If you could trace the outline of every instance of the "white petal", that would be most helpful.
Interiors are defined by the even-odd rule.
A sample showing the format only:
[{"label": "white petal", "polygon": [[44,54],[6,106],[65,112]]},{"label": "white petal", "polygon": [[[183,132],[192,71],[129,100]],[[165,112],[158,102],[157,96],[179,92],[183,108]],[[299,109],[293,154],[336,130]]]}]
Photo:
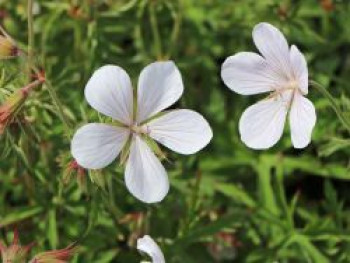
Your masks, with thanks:
[{"label": "white petal", "polygon": [[281,77],[287,79],[291,77],[291,69],[290,62],[289,47],[287,42],[280,30],[270,24],[266,23],[260,23],[254,27],[253,32],[253,39],[256,46],[267,61],[276,71],[280,73]]},{"label": "white petal", "polygon": [[132,123],[133,109],[133,93],[131,81],[127,73],[120,67],[111,65],[107,65],[96,70],[88,82],[85,88],[85,96],[89,104],[95,109],[101,113],[121,122],[128,125]]},{"label": "white petal", "polygon": [[278,142],[282,135],[286,117],[288,106],[288,101],[284,100],[279,97],[277,98],[271,98],[263,100],[247,108],[242,115],[239,124],[239,129],[241,136],[242,141],[249,147],[255,149],[266,149],[271,147]]},{"label": "white petal", "polygon": [[184,109],[180,110],[174,110],[167,113],[160,117],[153,120],[146,124],[150,137],[151,137],[167,147],[181,154],[192,154],[204,148],[210,141],[212,137],[212,131],[207,121],[199,113],[189,110]]},{"label": "white petal", "polygon": [[152,258],[153,262],[154,263],[165,263],[165,259],[163,254],[159,247],[151,237],[147,235],[146,235],[143,237],[138,239],[137,242],[137,249],[146,253]]},{"label": "white petal", "polygon": [[296,93],[293,100],[290,113],[290,122],[291,134],[292,142],[295,148],[304,148],[310,143],[311,139],[312,131],[315,125],[316,121],[316,112],[312,102],[298,93]]},{"label": "white petal", "polygon": [[290,57],[292,69],[293,69],[294,77],[298,82],[299,88],[305,96],[308,92],[308,71],[307,64],[306,60],[304,56],[295,45],[292,45],[290,52]]},{"label": "white petal", "polygon": [[118,155],[125,144],[129,135],[129,131],[126,129],[109,125],[96,123],[90,123],[78,129],[74,136],[71,143],[71,151],[73,156],[81,167],[89,169],[100,169],[105,167],[111,163]]},{"label": "white petal", "polygon": [[148,146],[139,136],[134,136],[130,151],[130,155],[126,166],[125,175],[125,182],[128,189],[136,198],[146,203],[154,203],[162,201],[168,192],[169,188],[169,183],[166,171],[161,163]]},{"label": "white petal", "polygon": [[183,84],[181,75],[175,64],[171,60],[166,62],[154,62],[144,68],[141,73],[139,78],[137,95],[138,93],[138,109],[137,118],[138,124],[155,114],[175,103],[181,96],[183,92]]},{"label": "white petal", "polygon": [[279,76],[271,67],[264,58],[259,55],[255,53],[249,52],[240,52],[233,56],[228,57],[225,61],[222,66],[221,72],[221,76],[225,84],[232,90],[240,94],[245,95],[249,95],[261,93],[275,90],[279,87],[283,85],[284,79]]}]

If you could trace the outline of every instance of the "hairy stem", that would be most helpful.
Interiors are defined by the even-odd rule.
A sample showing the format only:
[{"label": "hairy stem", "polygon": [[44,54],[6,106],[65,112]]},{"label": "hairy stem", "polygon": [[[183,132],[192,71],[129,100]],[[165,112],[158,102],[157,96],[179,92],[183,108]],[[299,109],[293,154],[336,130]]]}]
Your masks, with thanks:
[{"label": "hairy stem", "polygon": [[322,95],[326,97],[329,101],[331,105],[337,116],[345,128],[350,132],[350,124],[343,114],[341,110],[337,104],[336,100],[334,98],[328,91],[324,86],[317,82],[312,80],[311,82],[310,80],[310,85],[311,85],[316,88],[317,88],[318,91],[322,93]]}]

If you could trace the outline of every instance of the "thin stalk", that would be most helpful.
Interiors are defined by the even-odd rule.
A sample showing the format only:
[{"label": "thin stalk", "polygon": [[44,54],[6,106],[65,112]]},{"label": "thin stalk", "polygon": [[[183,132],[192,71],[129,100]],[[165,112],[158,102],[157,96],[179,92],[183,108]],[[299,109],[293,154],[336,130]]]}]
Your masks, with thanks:
[{"label": "thin stalk", "polygon": [[[32,70],[37,74],[41,73],[40,72],[40,71],[35,65],[33,61],[34,39],[34,28],[33,11],[32,13],[33,7],[33,0],[28,0],[27,14],[28,16],[28,49],[26,59],[27,57],[27,59],[29,78],[31,78],[31,72]],[[47,79],[45,81],[45,85],[54,104],[58,110],[58,114],[60,118],[64,125],[66,133],[69,139],[71,135],[69,123],[65,116],[63,108],[59,99],[55,91],[52,86],[51,82]]]},{"label": "thin stalk", "polygon": [[[201,171],[198,170],[195,175],[195,184],[193,188],[192,196],[191,201],[189,215],[190,220],[189,223],[193,222],[192,221],[193,216],[194,217],[196,213],[195,214],[198,204],[198,200],[199,196],[200,186],[202,179],[202,175]],[[190,227],[190,224],[189,225]]]},{"label": "thin stalk", "polygon": [[329,101],[331,105],[337,116],[345,128],[350,132],[350,124],[345,117],[342,112],[333,96],[332,96],[324,86],[315,81],[311,80],[309,84],[316,88],[317,88],[318,91],[322,93],[322,95],[326,97]]},{"label": "thin stalk", "polygon": [[196,213],[195,214],[198,205],[198,201],[200,186],[202,180],[201,171],[197,171],[195,177],[195,183],[192,189],[191,195],[188,206],[188,211],[186,217],[183,222],[180,228],[179,227],[178,237],[186,236],[189,232],[193,224]]},{"label": "thin stalk", "polygon": [[31,69],[33,66],[33,58],[34,40],[34,30],[33,11],[32,13],[33,7],[33,0],[28,0],[27,12],[28,20],[28,51],[27,49],[28,58],[27,56],[29,79],[31,74]]},{"label": "thin stalk", "polygon": [[284,180],[283,165],[283,161],[281,156],[278,156],[276,162],[276,175],[277,189],[279,201],[280,201],[283,212],[287,220],[289,226],[292,230],[294,227],[294,223],[292,215],[289,210],[284,187]]},{"label": "thin stalk", "polygon": [[262,206],[275,215],[278,214],[278,210],[277,206],[273,189],[271,183],[271,165],[268,160],[267,160],[263,157],[261,157],[257,166],[258,184],[258,194],[262,204]]},{"label": "thin stalk", "polygon": [[146,9],[147,1],[148,0],[142,0],[140,4],[137,13],[137,17],[138,21],[135,32],[136,42],[136,46],[138,47],[139,51],[145,58],[145,60],[150,60],[148,53],[146,50],[143,38],[142,30],[142,26],[143,22],[142,19]]},{"label": "thin stalk", "polygon": [[180,34],[180,30],[182,22],[182,0],[178,0],[178,6],[179,4],[178,11],[174,17],[174,21],[173,30],[171,36],[171,40],[169,49],[168,53],[166,57],[169,59],[171,56],[173,52],[177,42],[179,34]]},{"label": "thin stalk", "polygon": [[155,45],[156,55],[158,60],[161,60],[163,56],[162,55],[162,45],[159,31],[158,27],[158,23],[156,13],[155,7],[156,5],[156,1],[151,1],[149,5],[149,11],[151,27],[152,32],[154,40]]},{"label": "thin stalk", "polygon": [[68,137],[69,139],[72,135],[71,132],[70,125],[66,117],[64,112],[63,107],[54,89],[50,81],[48,80],[46,80],[44,84],[48,91],[54,104],[58,110],[58,114],[64,126],[66,134]]},{"label": "thin stalk", "polygon": [[[65,128],[66,134],[68,137],[69,139],[71,136],[70,125],[64,113],[63,107],[50,81],[46,78],[45,79],[44,86],[46,87],[53,102],[55,107],[58,109],[58,114]],[[40,75],[40,71],[34,64],[31,69],[38,75]]]}]

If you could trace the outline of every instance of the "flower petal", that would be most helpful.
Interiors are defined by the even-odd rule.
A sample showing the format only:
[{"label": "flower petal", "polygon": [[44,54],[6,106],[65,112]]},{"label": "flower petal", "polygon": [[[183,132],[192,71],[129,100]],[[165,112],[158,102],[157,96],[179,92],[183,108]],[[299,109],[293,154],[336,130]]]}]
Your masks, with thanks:
[{"label": "flower petal", "polygon": [[137,249],[146,253],[152,258],[153,263],[165,263],[165,259],[163,254],[160,248],[159,247],[151,237],[147,235],[146,235],[143,237],[138,239],[137,242]]},{"label": "flower petal", "polygon": [[71,151],[78,164],[83,167],[89,169],[100,169],[105,167],[111,163],[118,155],[125,144],[129,135],[129,130],[119,127],[103,124],[95,123],[91,123],[79,128],[73,137],[71,144]]},{"label": "flower petal", "polygon": [[120,67],[112,65],[107,65],[96,70],[88,82],[85,88],[85,96],[88,102],[93,108],[101,113],[121,122],[128,125],[132,123],[133,109],[133,94],[131,81],[127,73]]},{"label": "flower petal", "polygon": [[253,32],[253,39],[257,48],[266,59],[269,64],[279,73],[281,78],[291,79],[291,69],[290,62],[289,47],[287,42],[284,36],[280,30],[270,24],[266,23],[260,23],[254,27]]},{"label": "flower petal", "polygon": [[306,60],[304,56],[295,45],[292,45],[290,52],[290,56],[291,64],[295,79],[297,79],[299,88],[305,96],[308,92],[308,71],[307,64]]},{"label": "flower petal", "polygon": [[293,102],[291,106],[290,116],[290,123],[292,143],[295,148],[304,148],[310,143],[311,139],[312,131],[316,123],[316,112],[314,106],[311,101],[306,98],[297,92],[294,97]]},{"label": "flower petal", "polygon": [[148,146],[139,136],[134,136],[130,151],[130,155],[126,165],[125,176],[125,182],[128,189],[136,198],[146,203],[154,203],[162,201],[168,192],[169,188],[169,183],[166,171],[161,163]]},{"label": "flower petal", "polygon": [[167,113],[160,117],[153,120],[146,124],[150,137],[151,137],[172,150],[182,154],[192,154],[202,149],[209,143],[213,136],[212,131],[207,121],[198,113],[190,110],[183,109],[179,110],[174,110]]},{"label": "flower petal", "polygon": [[141,73],[138,84],[138,106],[137,121],[140,123],[157,113],[175,103],[181,96],[183,92],[183,84],[181,75],[175,64],[171,60],[166,62],[154,62],[144,68]]},{"label": "flower petal", "polygon": [[276,90],[285,80],[278,75],[271,67],[264,58],[259,55],[255,53],[249,52],[240,52],[233,56],[228,57],[225,61],[222,66],[221,72],[221,76],[224,82],[229,88],[237,93],[244,95],[249,95],[261,93]]},{"label": "flower petal", "polygon": [[288,101],[280,98],[268,98],[270,99],[263,100],[247,108],[242,115],[239,124],[239,129],[241,136],[242,141],[249,147],[255,149],[266,149],[271,147],[278,142],[282,135],[286,117],[288,105]]}]

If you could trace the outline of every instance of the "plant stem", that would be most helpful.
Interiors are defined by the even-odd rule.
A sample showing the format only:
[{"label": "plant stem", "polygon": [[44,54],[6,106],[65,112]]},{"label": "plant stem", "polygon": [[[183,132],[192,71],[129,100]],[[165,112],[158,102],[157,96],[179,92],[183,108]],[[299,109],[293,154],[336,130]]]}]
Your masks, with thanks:
[{"label": "plant stem", "polygon": [[178,0],[178,6],[179,4],[178,11],[175,15],[174,20],[173,30],[171,36],[171,40],[169,49],[168,53],[166,57],[169,59],[171,56],[176,45],[178,37],[180,33],[180,31],[182,20],[182,0]]},{"label": "plant stem", "polygon": [[58,110],[58,114],[65,128],[66,135],[70,138],[72,134],[71,135],[70,125],[65,115],[62,104],[61,103],[57,96],[57,95],[50,81],[48,80],[46,80],[44,84],[48,91],[50,95],[53,102]]},{"label": "plant stem", "polygon": [[156,1],[151,1],[149,5],[149,11],[151,27],[152,32],[155,44],[156,55],[158,60],[161,60],[162,58],[162,45],[160,37],[159,29],[158,28],[158,24],[155,7],[156,5]]},{"label": "plant stem", "polygon": [[257,164],[258,184],[259,198],[260,198],[262,206],[272,213],[273,214],[278,214],[278,209],[275,198],[274,192],[272,188],[271,181],[271,164],[272,166],[270,159],[266,158],[264,156],[260,157],[258,165]]},{"label": "plant stem", "polygon": [[28,51],[27,49],[28,57],[28,68],[29,78],[31,78],[31,69],[33,66],[33,56],[34,42],[33,15],[32,11],[33,9],[33,0],[28,0],[27,12],[28,20]]},{"label": "plant stem", "polygon": [[279,201],[280,201],[283,213],[287,220],[288,224],[291,229],[295,228],[294,227],[293,215],[290,212],[287,201],[284,186],[284,182],[283,163],[283,157],[279,155],[276,160],[276,175],[277,189]]},{"label": "plant stem", "polygon": [[[33,12],[32,14],[33,6],[33,0],[28,0],[27,14],[28,16],[28,50],[27,54],[28,74],[30,80],[31,78],[31,74],[32,70],[37,74],[41,73],[40,72],[40,71],[36,66],[33,61],[34,39],[34,29]],[[47,78],[45,81],[45,85],[54,104],[58,110],[58,114],[60,118],[64,125],[66,133],[69,139],[71,136],[70,127],[68,122],[65,116],[63,108],[59,99],[58,98],[56,93],[52,86],[50,81]]]},{"label": "plant stem", "polygon": [[350,124],[344,116],[341,110],[337,104],[336,100],[334,98],[328,91],[324,86],[319,83],[315,81],[311,80],[310,82],[310,86],[311,85],[318,89],[317,90],[321,92],[323,96],[325,96],[329,101],[332,107],[339,119],[346,129],[350,132]]}]

